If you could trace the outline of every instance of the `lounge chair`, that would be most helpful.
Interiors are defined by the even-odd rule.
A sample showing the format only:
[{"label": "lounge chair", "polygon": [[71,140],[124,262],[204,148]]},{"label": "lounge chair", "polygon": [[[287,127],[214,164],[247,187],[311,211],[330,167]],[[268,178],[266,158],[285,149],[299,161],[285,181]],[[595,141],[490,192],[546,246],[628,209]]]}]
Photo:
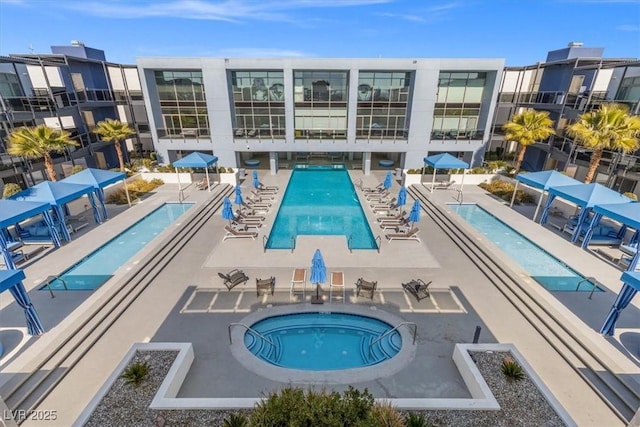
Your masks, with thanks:
[{"label": "lounge chair", "polygon": [[373,213],[378,214],[376,213],[384,212],[388,212],[399,209],[400,207],[398,204],[394,203],[391,204],[385,207],[376,207],[373,209]]},{"label": "lounge chair", "polygon": [[271,296],[272,295],[274,294],[275,282],[275,277],[271,277],[267,279],[256,278],[256,289],[257,295],[259,298],[261,290],[262,291],[270,292]]},{"label": "lounge chair", "polygon": [[258,184],[258,189],[264,191],[278,191],[280,187],[276,186],[266,186],[260,182]]},{"label": "lounge chair", "polygon": [[371,208],[374,209],[388,208],[391,206],[395,206],[396,204],[397,199],[395,197],[387,201],[383,201],[374,203],[371,204]]},{"label": "lounge chair", "polygon": [[257,192],[251,189],[251,193],[254,199],[262,201],[271,201],[275,199],[275,193],[265,193]]},{"label": "lounge chair", "polygon": [[369,201],[371,201],[383,199],[391,196],[391,194],[386,190],[383,191],[378,193],[369,193],[365,194],[365,198]]},{"label": "lounge chair", "polygon": [[254,219],[258,220],[263,221],[265,220],[265,216],[259,215],[255,215],[243,212],[239,211],[241,210],[236,210],[236,216],[243,219]]},{"label": "lounge chair", "polygon": [[233,219],[233,221],[238,223],[241,224],[262,224],[263,220],[256,216],[252,217],[248,217],[240,215],[236,215]]},{"label": "lounge chair", "polygon": [[371,188],[372,187],[367,187],[361,186],[361,190],[366,193],[378,193],[382,192],[387,191],[384,187],[383,182],[375,187]]},{"label": "lounge chair", "polygon": [[433,189],[447,189],[452,185],[454,184],[454,181],[438,181],[433,184]]},{"label": "lounge chair", "polygon": [[410,222],[406,219],[403,219],[398,221],[383,222],[379,224],[380,228],[384,229],[385,230],[396,230],[396,233],[402,232],[399,230],[407,231],[409,230],[409,226]]},{"label": "lounge chair", "polygon": [[379,222],[380,225],[397,225],[405,223],[408,221],[408,217],[404,216],[401,217],[397,219],[387,219],[380,221]]},{"label": "lounge chair", "polygon": [[219,277],[224,280],[223,284],[226,286],[229,291],[234,287],[240,283],[245,284],[250,278],[241,270],[237,269],[233,269],[228,273],[226,274],[218,272]]},{"label": "lounge chair", "polygon": [[355,284],[356,288],[356,296],[360,296],[360,292],[368,293],[368,297],[373,300],[374,295],[377,285],[377,281],[367,281],[360,277]]},{"label": "lounge chair", "polygon": [[246,209],[252,214],[254,214],[258,212],[268,213],[269,209],[269,206],[254,205],[250,205],[247,203],[243,201],[242,206]]},{"label": "lounge chair", "polygon": [[250,197],[247,197],[246,199],[249,204],[249,205],[256,206],[263,206],[270,207],[272,204],[270,202],[261,200],[262,199],[254,199]]},{"label": "lounge chair", "polygon": [[200,190],[204,190],[208,189],[208,184],[206,178],[203,178],[200,182],[196,183],[196,188],[198,188]]},{"label": "lounge chair", "polygon": [[414,227],[414,228],[406,232],[385,234],[385,236],[389,241],[398,240],[412,240],[416,241],[421,242],[419,236],[418,238],[417,234],[419,230],[418,227]]},{"label": "lounge chair", "polygon": [[245,232],[252,228],[256,230],[263,226],[261,222],[246,222],[240,223],[232,220],[231,224],[232,228],[237,231],[241,231]]},{"label": "lounge chair", "polygon": [[342,289],[343,296],[342,298],[342,302],[345,303],[346,297],[346,290],[344,278],[344,273],[341,271],[335,271],[331,273],[330,280],[330,292],[329,301],[331,304],[332,298],[333,288]]},{"label": "lounge chair", "polygon": [[405,210],[394,215],[387,215],[376,218],[378,222],[381,222],[389,220],[399,220],[405,217],[407,213]]},{"label": "lounge chair", "polygon": [[[23,250],[18,250],[10,252],[11,256],[11,258],[14,264],[18,264],[23,262],[27,260],[27,256],[24,254]],[[3,257],[0,257],[0,265],[1,265],[5,266],[5,262]]]},{"label": "lounge chair", "polygon": [[227,225],[225,228],[226,233],[224,237],[223,236],[223,241],[224,241],[229,238],[250,238],[254,241],[258,235],[258,233],[257,232],[236,230],[231,227]]},{"label": "lounge chair", "polygon": [[428,298],[430,295],[429,287],[432,282],[431,280],[427,283],[420,279],[414,279],[406,283],[402,284],[403,289],[408,292],[416,298],[418,302],[425,298]]}]

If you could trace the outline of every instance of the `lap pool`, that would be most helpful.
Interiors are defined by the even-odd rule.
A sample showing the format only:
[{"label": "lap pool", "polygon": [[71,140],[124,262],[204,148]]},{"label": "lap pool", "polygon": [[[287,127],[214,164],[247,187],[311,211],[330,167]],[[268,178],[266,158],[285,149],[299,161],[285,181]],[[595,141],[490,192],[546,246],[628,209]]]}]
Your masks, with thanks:
[{"label": "lap pool", "polygon": [[[454,211],[497,246],[507,255],[522,266],[533,279],[550,291],[575,291],[579,283],[584,280],[584,277],[534,243],[500,220],[475,204],[448,204],[449,208]],[[579,291],[591,292],[591,286],[581,286]],[[598,287],[595,291],[602,291]]]},{"label": "lap pool", "polygon": [[[155,238],[160,233],[192,207],[194,203],[165,203],[124,231],[93,252],[59,276],[60,280],[52,281],[50,285],[52,289],[64,290],[66,285],[66,290],[94,290],[111,278],[115,271]],[[41,290],[48,289],[42,286]]]},{"label": "lap pool", "polygon": [[293,249],[297,235],[344,235],[350,249],[377,249],[375,238],[369,226],[348,173],[342,164],[329,166],[316,166],[298,167],[294,169],[266,245],[267,249]]}]

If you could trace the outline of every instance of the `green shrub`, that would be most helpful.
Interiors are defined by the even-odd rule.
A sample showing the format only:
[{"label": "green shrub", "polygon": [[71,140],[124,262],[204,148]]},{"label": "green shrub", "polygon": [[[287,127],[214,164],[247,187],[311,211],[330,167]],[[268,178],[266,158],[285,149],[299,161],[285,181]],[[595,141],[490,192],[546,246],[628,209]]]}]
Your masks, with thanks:
[{"label": "green shrub", "polygon": [[424,415],[420,413],[410,412],[409,412],[405,418],[405,423],[406,427],[427,427],[427,423]]},{"label": "green shrub", "polygon": [[[489,183],[481,183],[479,186],[494,195],[506,201],[510,201],[512,197],[514,189],[514,185],[504,181],[497,180]],[[528,203],[534,203],[534,197],[522,190],[517,190],[514,202],[515,204]]]},{"label": "green shrub", "polygon": [[246,427],[249,425],[249,421],[246,415],[242,414],[233,413],[228,416],[223,422],[222,427]]},{"label": "green shrub", "polygon": [[472,174],[484,174],[488,173],[487,169],[483,167],[475,167],[469,172]]},{"label": "green shrub", "polygon": [[522,368],[510,357],[505,357],[502,362],[501,369],[503,373],[509,381],[519,381],[525,378],[525,374]]},{"label": "green shrub", "polygon": [[18,184],[14,183],[6,183],[4,184],[3,193],[3,198],[6,199],[19,192],[23,190],[22,189]]},{"label": "green shrub", "polygon": [[637,201],[638,201],[638,196],[634,193],[630,192],[626,192],[622,194],[632,200]]},{"label": "green shrub", "polygon": [[157,172],[164,173],[172,172],[175,173],[175,171],[176,171],[174,166],[170,164],[171,165],[162,165],[157,167]]},{"label": "green shrub", "polygon": [[77,165],[73,166],[70,172],[71,175],[75,174],[84,170],[84,167],[80,165]]},{"label": "green shrub", "polygon": [[417,168],[413,169],[408,169],[406,173],[409,174],[420,174],[422,173],[422,169],[420,168]]},{"label": "green shrub", "polygon": [[[130,200],[133,201],[139,198],[143,195],[152,191],[156,188],[164,184],[164,182],[160,179],[154,179],[150,181],[140,179],[127,184]],[[124,189],[121,188],[107,196],[106,203],[113,204],[126,204],[127,200],[126,193]]]},{"label": "green shrub", "polygon": [[250,425],[264,427],[295,426],[321,426],[332,427],[355,426],[365,427],[373,425],[369,417],[374,400],[370,393],[366,390],[361,392],[350,387],[342,396],[338,392],[316,391],[310,390],[306,392],[301,389],[288,387],[283,389],[278,393],[272,393],[265,399],[258,403],[250,417]]},{"label": "green shrub", "polygon": [[371,419],[376,427],[405,427],[404,417],[394,408],[390,402],[384,401],[385,402],[376,403],[371,410]]},{"label": "green shrub", "polygon": [[148,364],[145,362],[136,362],[131,364],[127,367],[121,377],[124,378],[127,384],[133,385],[134,387],[138,387],[146,378],[148,374],[149,368]]}]

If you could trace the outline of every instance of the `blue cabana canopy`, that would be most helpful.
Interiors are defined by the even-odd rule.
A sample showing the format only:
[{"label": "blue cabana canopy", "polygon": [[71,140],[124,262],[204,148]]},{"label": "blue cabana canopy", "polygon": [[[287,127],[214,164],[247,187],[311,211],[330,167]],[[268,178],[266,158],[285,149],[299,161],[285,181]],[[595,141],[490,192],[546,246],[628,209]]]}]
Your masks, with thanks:
[{"label": "blue cabana canopy", "polygon": [[571,241],[576,242],[580,234],[583,225],[587,220],[589,212],[595,205],[602,204],[612,204],[631,203],[630,199],[617,192],[597,183],[588,184],[568,185],[556,187],[551,187],[548,189],[549,195],[541,218],[540,223],[544,224],[548,218],[549,210],[553,201],[556,196],[574,203],[582,208],[576,225],[575,226]]},{"label": "blue cabana canopy", "polygon": [[631,272],[627,271],[622,274],[621,279],[623,282],[623,286],[606,319],[600,331],[604,335],[613,335],[615,331],[615,326],[622,310],[628,306],[633,298],[640,289],[640,272]]},{"label": "blue cabana canopy", "polygon": [[19,306],[24,310],[26,318],[28,331],[30,335],[38,335],[43,333],[44,329],[37,314],[21,281],[26,277],[22,270],[0,270],[0,292],[7,290],[11,292]]},{"label": "blue cabana canopy", "polygon": [[518,185],[521,182],[532,187],[543,190],[532,219],[534,222],[535,220],[542,202],[544,193],[551,187],[557,187],[565,185],[574,185],[581,184],[580,182],[568,176],[554,170],[549,170],[543,171],[522,174],[518,174],[516,177],[516,181],[510,205],[511,208],[514,202]]},{"label": "blue cabana canopy", "polygon": [[424,163],[434,169],[432,181],[432,186],[431,191],[433,192],[435,187],[436,169],[458,169],[462,168],[464,170],[461,184],[460,191],[462,191],[464,181],[464,177],[466,173],[466,169],[469,168],[469,164],[455,157],[448,153],[440,154],[424,157]]},{"label": "blue cabana canopy", "polygon": [[[204,168],[206,176],[208,190],[211,191],[211,187],[209,179],[208,167],[218,162],[218,157],[198,152],[194,152],[177,161],[172,164],[176,169],[177,174],[177,168],[181,167],[184,168]],[[179,174],[178,179],[179,186],[181,187],[179,180]]]},{"label": "blue cabana canopy", "polygon": [[594,206],[593,211],[609,218],[613,219],[637,230],[640,230],[640,202],[631,203],[609,204],[599,204]]},{"label": "blue cabana canopy", "polygon": [[[3,229],[39,214],[42,214],[46,224],[52,237],[52,241],[55,247],[60,247],[60,242],[53,221],[49,213],[50,205],[45,202],[29,202],[0,199],[0,230]],[[8,249],[9,243],[6,239],[4,232],[0,231],[0,256],[4,257],[6,269],[15,269],[12,255]]]},{"label": "blue cabana canopy", "polygon": [[[88,168],[61,180],[60,182],[89,185],[93,186],[94,190],[102,208],[102,218],[107,220],[108,216],[105,204],[105,198],[103,189],[107,186],[117,182],[126,180],[126,173],[99,169]],[[127,194],[127,199],[130,205],[128,190],[125,182],[125,190]]]},{"label": "blue cabana canopy", "polygon": [[24,201],[45,202],[50,204],[54,211],[61,225],[61,232],[65,240],[70,241],[71,239],[67,229],[62,208],[63,205],[79,198],[86,194],[88,197],[94,212],[94,217],[97,223],[101,222],[95,201],[92,194],[94,190],[93,186],[84,184],[74,184],[62,182],[57,182],[45,181],[11,196],[12,200]]}]

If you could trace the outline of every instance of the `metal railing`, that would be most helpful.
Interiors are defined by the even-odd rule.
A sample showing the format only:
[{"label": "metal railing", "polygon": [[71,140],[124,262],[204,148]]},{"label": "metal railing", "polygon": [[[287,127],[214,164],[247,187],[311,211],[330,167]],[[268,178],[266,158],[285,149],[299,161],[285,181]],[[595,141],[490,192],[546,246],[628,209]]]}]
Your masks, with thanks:
[{"label": "metal railing", "polygon": [[268,239],[267,235],[263,235],[262,242],[263,240],[263,252],[266,253],[267,247],[267,243]]},{"label": "metal railing", "polygon": [[58,280],[62,283],[65,290],[68,290],[68,288],[65,280],[55,275],[49,275],[44,281],[44,286],[46,286],[50,292],[51,298],[55,298],[53,291],[51,287],[51,283],[56,282],[54,281]]},{"label": "metal railing", "polygon": [[376,340],[372,341],[369,345],[369,352],[371,352],[371,350],[372,346],[381,340],[388,335],[397,330],[402,326],[413,326],[413,340],[412,344],[416,344],[415,343],[417,332],[417,324],[413,322],[402,322],[392,329],[386,332],[379,336]]},{"label": "metal railing", "polygon": [[231,329],[234,326],[241,326],[245,328],[265,341],[270,344],[275,348],[275,344],[273,342],[263,335],[247,325],[243,323],[231,323],[228,327],[228,329],[229,343],[232,344]]},{"label": "metal railing", "polygon": [[348,250],[351,252],[349,253],[353,253],[351,243],[352,245],[352,240],[353,236],[351,235],[350,234],[347,238],[347,242]]},{"label": "metal railing", "polygon": [[184,193],[184,189],[181,188],[179,191],[178,199],[179,203],[181,203],[182,204],[185,199]]},{"label": "metal railing", "polygon": [[380,253],[381,243],[381,237],[379,234],[375,239],[377,246],[377,252]]},{"label": "metal railing", "polygon": [[578,291],[582,283],[591,283],[592,285],[592,289],[589,295],[588,299],[592,299],[593,293],[594,293],[596,289],[598,289],[600,283],[598,281],[595,277],[587,277],[579,281],[576,287],[576,291]]},{"label": "metal railing", "polygon": [[295,235],[292,235],[290,239],[291,239],[291,253],[294,253],[294,251],[296,247],[296,239]]},{"label": "metal railing", "polygon": [[464,203],[463,202],[463,193],[462,189],[458,188],[457,190],[456,188],[457,193],[458,193],[456,197],[456,201],[460,204]]}]

